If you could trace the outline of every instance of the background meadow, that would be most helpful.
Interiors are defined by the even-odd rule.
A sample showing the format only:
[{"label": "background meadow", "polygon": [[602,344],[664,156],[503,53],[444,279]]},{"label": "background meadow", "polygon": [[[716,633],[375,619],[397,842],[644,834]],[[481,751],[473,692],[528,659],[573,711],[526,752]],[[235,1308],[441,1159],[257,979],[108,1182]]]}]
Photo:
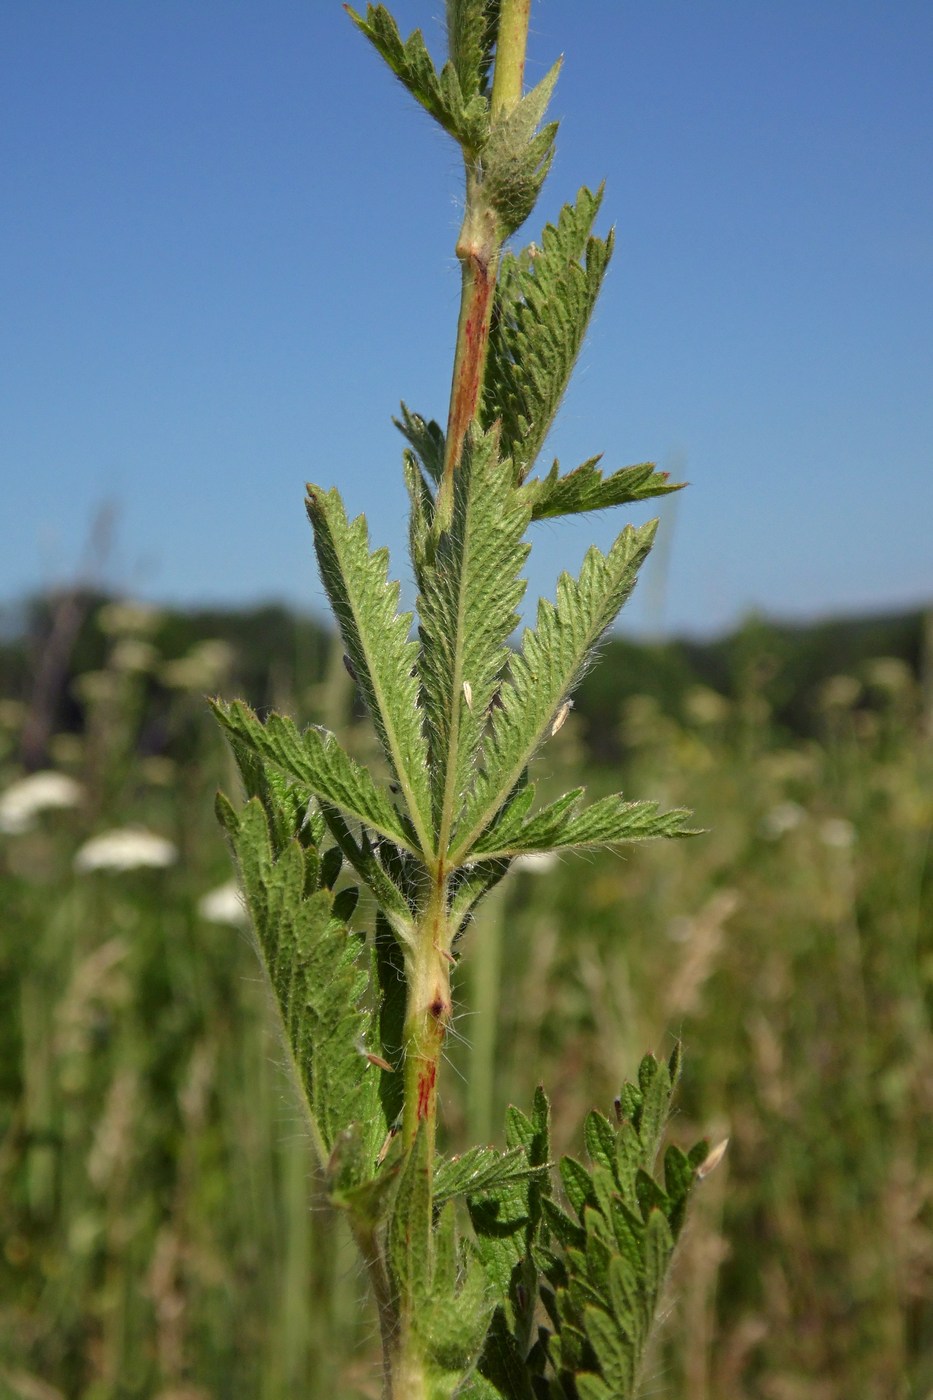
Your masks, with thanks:
[{"label": "background meadow", "polygon": [[[724,1163],[699,1190],[646,1393],[693,1400],[929,1400],[933,1390],[933,689],[930,625],[919,615],[788,630],[752,621],[728,639],[704,645],[610,642],[537,770],[545,789],[584,769],[592,793],[616,789],[695,809],[703,837],[513,871],[465,939],[455,990],[458,1012],[443,1094],[447,1141],[498,1140],[506,1103],[527,1105],[539,1079],[552,1091],[557,1149],[583,1150],[576,1133],[588,1106],[606,1108],[644,1051],[686,1045],[676,1136],[731,1138]],[[171,614],[72,592],[5,616],[0,714],[0,1395],[26,1400],[205,1400],[230,1396],[356,1400],[378,1396],[378,1343],[363,1284],[339,1221],[315,1199],[315,1168],[211,807],[215,789],[236,787],[230,761],[203,702],[205,693],[240,695],[346,731],[364,760],[373,752],[339,650],[324,630],[276,609],[247,615]]]}]

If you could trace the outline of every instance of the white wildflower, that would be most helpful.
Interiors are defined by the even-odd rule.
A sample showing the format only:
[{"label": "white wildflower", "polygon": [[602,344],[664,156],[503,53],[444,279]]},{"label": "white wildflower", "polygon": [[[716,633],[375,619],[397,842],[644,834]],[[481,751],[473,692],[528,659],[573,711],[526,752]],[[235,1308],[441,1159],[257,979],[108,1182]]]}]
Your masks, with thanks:
[{"label": "white wildflower", "polygon": [[249,927],[249,917],[239,888],[235,881],[230,880],[206,893],[198,902],[198,913],[205,921],[221,924],[228,924],[235,927]]},{"label": "white wildflower", "polygon": [[855,826],[846,818],[835,817],[825,819],[819,826],[819,836],[824,845],[837,849],[849,849],[854,845],[856,837]]},{"label": "white wildflower", "polygon": [[868,683],[874,689],[888,692],[892,696],[909,692],[913,684],[913,675],[909,666],[901,658],[891,657],[878,657],[869,662],[865,668],[865,676]]},{"label": "white wildflower", "polygon": [[36,818],[42,811],[77,807],[82,799],[82,787],[72,778],[56,771],[48,770],[34,773],[15,782],[0,795],[0,832],[7,834],[18,834],[32,829],[36,824]]},{"label": "white wildflower", "polygon": [[75,855],[74,866],[78,872],[103,871],[120,872],[140,868],[165,868],[175,863],[178,857],[177,849],[170,841],[142,828],[123,828],[102,833],[86,842]]},{"label": "white wildflower", "polygon": [[777,804],[764,815],[760,827],[761,833],[766,839],[777,840],[786,833],[799,827],[806,818],[805,809],[795,802],[788,800]]},{"label": "white wildflower", "polygon": [[156,609],[146,604],[129,602],[114,602],[102,606],[97,613],[97,625],[101,632],[114,637],[127,636],[148,636],[155,632],[162,622],[162,614]]},{"label": "white wildflower", "polygon": [[163,684],[170,688],[201,693],[214,690],[225,681],[235,660],[234,650],[228,643],[220,639],[209,639],[195,645],[186,656],[163,663],[160,674]]},{"label": "white wildflower", "polygon": [[684,709],[687,719],[697,726],[720,724],[729,717],[730,709],[729,703],[721,694],[706,686],[696,685],[689,689],[684,698]]},{"label": "white wildflower", "polygon": [[854,677],[848,675],[840,674],[829,678],[822,686],[820,692],[820,700],[823,707],[827,709],[848,709],[854,706],[861,696],[862,690],[861,683]]},{"label": "white wildflower", "polygon": [[143,673],[154,670],[159,660],[159,653],[151,643],[132,637],[122,637],[115,644],[110,656],[110,665],[120,672]]}]

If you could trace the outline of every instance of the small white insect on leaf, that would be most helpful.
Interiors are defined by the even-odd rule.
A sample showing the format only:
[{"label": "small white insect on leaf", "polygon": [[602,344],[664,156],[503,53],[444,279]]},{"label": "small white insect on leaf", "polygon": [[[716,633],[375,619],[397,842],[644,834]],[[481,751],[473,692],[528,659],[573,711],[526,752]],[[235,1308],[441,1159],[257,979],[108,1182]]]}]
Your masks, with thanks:
[{"label": "small white insect on leaf", "polygon": [[472,711],[473,705],[473,701],[472,688],[470,682],[465,680],[462,687],[465,701],[469,710]]},{"label": "small white insect on leaf", "polygon": [[711,1150],[705,1159],[696,1169],[696,1176],[698,1181],[702,1181],[712,1173],[720,1164],[726,1152],[730,1139],[725,1138]]},{"label": "small white insect on leaf", "polygon": [[553,737],[557,734],[564,724],[572,708],[574,703],[572,699],[567,699],[560,707],[557,712],[551,725],[550,736]]}]

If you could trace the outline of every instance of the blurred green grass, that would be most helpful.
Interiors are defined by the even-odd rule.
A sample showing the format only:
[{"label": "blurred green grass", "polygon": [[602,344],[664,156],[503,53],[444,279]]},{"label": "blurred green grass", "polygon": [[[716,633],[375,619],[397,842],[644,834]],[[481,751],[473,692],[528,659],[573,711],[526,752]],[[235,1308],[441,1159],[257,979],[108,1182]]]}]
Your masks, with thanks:
[{"label": "blurred green grass", "polygon": [[[553,1095],[556,1148],[577,1150],[584,1111],[607,1105],[646,1049],[664,1052],[681,1036],[687,1055],[676,1136],[730,1136],[726,1160],[699,1190],[648,1389],[681,1400],[928,1400],[933,1393],[933,751],[930,702],[910,668],[881,656],[813,689],[811,733],[795,738],[775,719],[765,679],[751,666],[731,696],[691,684],[674,716],[648,695],[629,695],[605,742],[621,758],[587,773],[593,793],[615,789],[695,809],[704,837],[511,873],[466,937],[443,1102],[450,1145],[496,1136],[508,1101],[526,1104],[539,1080]],[[80,784],[78,805],[11,817],[3,802],[22,775],[16,761],[26,712],[7,700],[0,707],[0,1110],[0,1395],[30,1400],[201,1400],[237,1397],[357,1400],[379,1394],[378,1345],[363,1279],[340,1224],[326,1210],[248,936],[232,908],[203,903],[231,875],[211,810],[214,788],[236,784],[201,695],[230,687],[231,651],[200,642],[184,656],[169,655],[145,613],[104,613],[95,665],[74,678],[83,723],[48,740],[49,764]],[[371,752],[337,651],[312,685],[285,669],[275,682],[280,704],[354,732],[361,757]],[[104,832],[139,827],[172,843],[163,866],[90,870],[86,842]],[[574,715],[537,761],[543,788],[565,786],[587,764],[583,720]],[[158,680],[159,744],[152,743],[153,681]]]}]

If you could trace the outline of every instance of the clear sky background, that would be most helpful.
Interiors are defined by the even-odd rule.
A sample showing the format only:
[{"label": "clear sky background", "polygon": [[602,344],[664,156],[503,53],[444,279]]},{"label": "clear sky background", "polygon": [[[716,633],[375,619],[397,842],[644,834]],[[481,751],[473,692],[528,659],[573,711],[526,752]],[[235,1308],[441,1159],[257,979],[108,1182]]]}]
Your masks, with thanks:
[{"label": "clear sky background", "polygon": [[[274,598],[323,611],[302,501],[304,481],[339,485],[353,514],[364,509],[409,593],[399,438],[389,421],[400,399],[444,423],[460,280],[454,256],[462,182],[457,149],[399,87],[333,0],[8,0],[0,9],[0,602],[74,578],[100,505],[115,504],[118,520],[103,576],[115,589],[160,601],[237,604]],[[608,180],[601,226],[617,225],[618,248],[575,380],[548,448],[568,468],[602,450],[608,469],[652,458],[693,484],[662,508],[662,544],[627,615],[629,628],[708,634],[726,628],[751,609],[790,619],[933,602],[933,6],[927,0],[535,0],[527,79],[535,81],[565,53],[552,113],[562,119],[555,165],[524,242],[583,184]],[[615,513],[535,528],[531,589],[551,593],[558,569],[576,566],[591,539],[606,547],[624,520]],[[443,53],[443,0],[396,0],[402,31],[421,25],[436,57]]]}]

